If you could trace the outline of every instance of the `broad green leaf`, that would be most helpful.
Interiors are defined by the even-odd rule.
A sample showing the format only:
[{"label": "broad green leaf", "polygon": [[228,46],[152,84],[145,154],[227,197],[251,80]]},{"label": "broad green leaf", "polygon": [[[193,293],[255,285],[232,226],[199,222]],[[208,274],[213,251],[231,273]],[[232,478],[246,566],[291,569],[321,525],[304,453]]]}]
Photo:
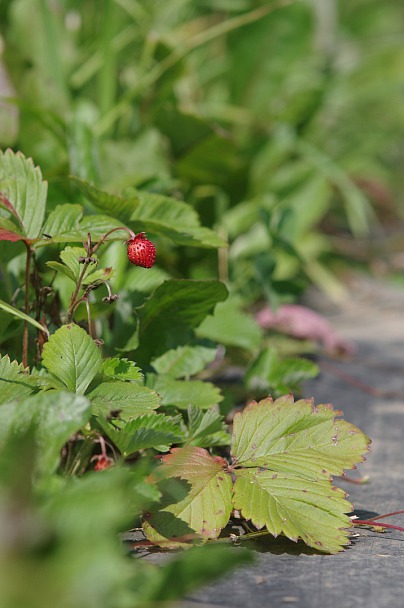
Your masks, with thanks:
[{"label": "broad green leaf", "polygon": [[22,432],[28,429],[34,423],[36,427],[36,434],[38,445],[38,466],[41,473],[53,474],[59,463],[61,449],[71,436],[87,423],[90,411],[89,401],[85,397],[62,391],[47,391],[27,398],[20,402],[14,402],[6,404],[0,408],[0,442],[4,441],[8,434]]},{"label": "broad green leaf", "polygon": [[252,316],[243,311],[238,301],[233,299],[230,299],[225,302],[219,303],[216,307],[213,315],[205,319],[199,326],[196,332],[197,336],[201,338],[205,338],[224,345],[237,347],[252,351],[258,347],[261,341],[261,331],[258,325],[255,321]]},{"label": "broad green leaf", "polygon": [[57,205],[47,218],[42,228],[42,233],[43,233],[49,236],[45,238],[51,237],[49,240],[53,242],[54,238],[59,237],[65,233],[79,229],[79,224],[83,214],[83,208],[81,205],[73,204],[63,204],[61,205]]},{"label": "broad green leaf", "polygon": [[125,223],[129,222],[135,209],[136,209],[139,203],[137,196],[126,199],[117,195],[111,194],[105,191],[100,190],[88,182],[71,175],[69,178],[77,187],[88,201],[94,205],[98,209],[106,213],[110,213],[116,218]]},{"label": "broad green leaf", "polygon": [[103,382],[99,385],[87,395],[92,403],[92,415],[107,417],[111,412],[118,411],[121,419],[128,420],[136,416],[149,413],[160,405],[160,396],[154,391],[146,387],[129,382],[115,381]]},{"label": "broad green leaf", "polygon": [[[122,227],[122,222],[111,217],[100,215],[93,215],[91,216],[86,216],[81,220],[80,224],[68,230],[58,233],[50,231],[47,233],[44,227],[43,232],[52,236],[51,239],[45,237],[36,243],[36,247],[41,247],[50,243],[65,243],[69,242],[74,243],[87,241],[88,233],[90,233],[94,243],[113,228]],[[124,229],[120,232],[115,232],[108,238],[106,242],[116,240],[125,240],[127,233]],[[81,207],[77,205],[71,205],[71,207]]]},{"label": "broad green leaf", "polygon": [[168,351],[164,354],[151,362],[151,364],[158,374],[166,374],[177,379],[192,376],[204,370],[207,364],[211,363],[215,359],[217,349],[213,346],[204,346],[199,344],[191,346],[181,346],[175,349]]},{"label": "broad green leaf", "polygon": [[6,355],[0,358],[0,405],[10,401],[25,398],[32,394],[37,386],[36,381],[30,376],[28,368],[24,369],[23,365],[19,364],[15,361],[11,362],[9,357]]},{"label": "broad green leaf", "polygon": [[55,378],[63,383],[70,391],[84,394],[88,386],[99,370],[101,366],[101,352],[90,336],[81,328],[74,324],[70,324],[61,327],[50,337],[43,350],[43,365],[52,373]]},{"label": "broad green leaf", "polygon": [[200,225],[198,215],[190,205],[173,198],[143,191],[136,191],[136,194],[129,198],[125,198],[102,191],[85,181],[75,177],[70,177],[86,198],[90,202],[98,209],[112,215],[130,227],[135,226],[137,232],[143,231],[161,234],[171,239],[177,244],[204,247],[223,247],[227,244],[213,231]]},{"label": "broad green leaf", "polygon": [[273,401],[270,397],[257,403],[252,401],[242,412],[235,415],[231,450],[235,465],[245,467],[259,467],[299,476],[305,479],[329,478],[333,475],[342,475],[344,470],[354,468],[355,464],[362,461],[368,449],[369,439],[356,426],[337,418],[343,412],[333,409],[331,405],[314,405],[313,399],[294,401],[290,394]]},{"label": "broad green leaf", "polygon": [[186,409],[191,405],[201,409],[206,409],[221,402],[223,399],[220,389],[211,383],[199,380],[177,380],[167,375],[157,375],[153,384],[153,388],[161,395],[161,405],[172,405],[180,409]]},{"label": "broad green leaf", "polygon": [[345,498],[346,494],[341,489],[334,487],[329,479],[305,479],[298,475],[287,474],[255,468],[237,470],[234,488],[234,507],[242,512],[243,517],[250,521],[258,528],[266,527],[274,537],[282,533],[295,542],[301,537],[306,544],[318,550],[330,553],[337,553],[349,542],[347,529],[353,525],[346,513],[352,511],[352,506]]},{"label": "broad green leaf", "polygon": [[80,221],[83,216],[83,207],[80,205],[73,205],[69,203],[62,205],[57,205],[49,214],[42,228],[43,232],[53,238],[71,230],[77,230],[79,227]]},{"label": "broad green leaf", "polygon": [[18,309],[0,299],[0,308],[9,314],[13,316],[29,323],[37,329],[49,335],[47,328],[43,327],[40,323],[28,315]]},{"label": "broad green leaf", "polygon": [[114,357],[104,360],[102,370],[105,375],[114,379],[121,380],[125,380],[137,383],[143,382],[143,375],[139,367],[136,366],[135,363],[125,358]]},{"label": "broad green leaf", "polygon": [[212,408],[205,412],[191,405],[188,409],[188,436],[184,444],[202,447],[209,447],[223,445],[229,445],[230,441],[230,436],[226,430],[226,426],[221,415]]},{"label": "broad green leaf", "polygon": [[140,450],[148,448],[157,448],[157,446],[165,446],[177,443],[183,438],[183,434],[180,428],[180,423],[181,417],[169,417],[162,414],[155,415],[151,414],[138,416],[124,425],[119,429],[101,419],[99,422],[105,432],[118,448],[125,458]]},{"label": "broad green leaf", "polygon": [[169,238],[176,243],[180,245],[217,248],[226,246],[226,242],[211,230],[200,225],[199,218],[193,208],[188,204],[170,197],[139,191],[138,196],[139,203],[131,217],[131,222],[136,224],[136,231],[143,231],[161,234]]},{"label": "broad green leaf", "polygon": [[4,152],[0,151],[0,191],[6,197],[13,207],[15,211],[14,215],[17,217],[26,237],[30,239],[36,239],[40,234],[44,219],[47,195],[47,182],[43,181],[41,172],[39,168],[34,166],[32,159],[28,159],[20,152],[15,153],[9,149]]},{"label": "broad green leaf", "polygon": [[190,446],[181,449],[173,448],[170,453],[162,458],[162,466],[155,470],[155,476],[160,482],[158,487],[162,493],[162,500],[159,510],[151,514],[143,524],[144,532],[150,541],[166,548],[176,548],[180,546],[187,546],[187,542],[199,539],[206,540],[210,538],[216,538],[229,519],[231,510],[232,477],[226,470],[227,464],[225,460],[219,457],[213,457],[204,449]]},{"label": "broad green leaf", "polygon": [[136,353],[136,359],[142,365],[149,362],[152,357],[157,357],[169,350],[191,342],[194,335],[194,328],[198,326],[206,316],[212,313],[216,304],[226,299],[228,293],[224,284],[218,281],[168,280],[156,289],[143,306],[137,309],[140,324],[139,331],[139,348]]}]

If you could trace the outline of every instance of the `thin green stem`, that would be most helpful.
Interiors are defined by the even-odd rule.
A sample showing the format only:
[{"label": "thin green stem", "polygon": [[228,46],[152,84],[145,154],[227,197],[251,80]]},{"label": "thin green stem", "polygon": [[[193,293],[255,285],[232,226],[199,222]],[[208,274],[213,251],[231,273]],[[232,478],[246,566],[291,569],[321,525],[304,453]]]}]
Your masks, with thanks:
[{"label": "thin green stem", "polygon": [[83,268],[77,281],[75,289],[71,297],[69,308],[68,310],[66,322],[69,323],[71,322],[73,317],[74,311],[76,307],[76,300],[79,292],[86,272],[88,267],[89,263],[84,263]]}]

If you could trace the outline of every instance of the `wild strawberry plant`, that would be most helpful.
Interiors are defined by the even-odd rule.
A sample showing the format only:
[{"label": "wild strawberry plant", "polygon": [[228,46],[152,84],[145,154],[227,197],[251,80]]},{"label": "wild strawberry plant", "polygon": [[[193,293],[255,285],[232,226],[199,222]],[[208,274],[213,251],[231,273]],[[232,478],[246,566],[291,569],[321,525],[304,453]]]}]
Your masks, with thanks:
[{"label": "wild strawberry plant", "polygon": [[[281,363],[268,347],[260,348],[261,337],[257,326],[228,295],[227,285],[217,279],[179,279],[160,266],[160,252],[169,252],[168,242],[180,247],[222,248],[226,244],[213,231],[201,226],[197,215],[185,202],[139,190],[127,198],[105,192],[82,180],[69,178],[73,202],[49,205],[47,186],[38,168],[21,154],[8,151],[0,154],[0,238],[8,248],[3,273],[7,277],[9,300],[0,300],[1,313],[7,322],[1,327],[0,390],[0,447],[3,473],[17,443],[25,448],[15,456],[16,466],[29,471],[28,493],[21,508],[46,521],[44,534],[56,537],[55,552],[68,549],[68,538],[83,534],[80,526],[57,527],[67,509],[77,510],[77,517],[87,517],[115,493],[124,497],[122,505],[100,522],[107,534],[127,526],[144,512],[143,530],[149,542],[166,547],[189,546],[217,538],[234,511],[258,529],[265,527],[270,534],[300,539],[322,552],[335,553],[347,545],[351,521],[346,514],[352,509],[343,492],[333,485],[332,478],[362,460],[370,441],[355,427],[340,419],[341,412],[304,400],[294,402],[291,396],[254,402],[235,415],[232,436],[224,419],[238,399],[222,389],[219,375],[230,360],[222,355],[225,347],[237,354],[241,363],[250,360],[245,389],[276,392],[316,373],[314,364],[293,359]],[[136,585],[129,565],[110,543],[102,551],[113,553],[111,578],[104,581],[108,590],[129,584],[134,600],[156,599],[153,585]],[[5,510],[13,500],[15,489],[6,472],[0,481],[7,488]],[[213,572],[205,561],[206,547],[194,566]],[[227,566],[249,558],[244,553],[226,561]],[[41,544],[29,529],[27,536],[41,552]],[[42,561],[43,582],[49,577],[48,564]],[[153,467],[154,456],[164,454],[161,466]],[[66,505],[60,502],[59,491],[66,495]]]}]

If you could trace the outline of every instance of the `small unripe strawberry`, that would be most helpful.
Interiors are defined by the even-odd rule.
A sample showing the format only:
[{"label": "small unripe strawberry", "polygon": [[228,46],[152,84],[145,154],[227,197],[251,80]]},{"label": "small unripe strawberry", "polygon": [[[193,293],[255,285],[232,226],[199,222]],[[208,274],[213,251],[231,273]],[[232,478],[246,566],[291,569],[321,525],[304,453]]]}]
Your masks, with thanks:
[{"label": "small unripe strawberry", "polygon": [[146,268],[150,268],[154,265],[156,254],[156,250],[154,244],[146,238],[146,233],[141,232],[131,239],[127,241],[127,254],[130,261],[137,266]]}]

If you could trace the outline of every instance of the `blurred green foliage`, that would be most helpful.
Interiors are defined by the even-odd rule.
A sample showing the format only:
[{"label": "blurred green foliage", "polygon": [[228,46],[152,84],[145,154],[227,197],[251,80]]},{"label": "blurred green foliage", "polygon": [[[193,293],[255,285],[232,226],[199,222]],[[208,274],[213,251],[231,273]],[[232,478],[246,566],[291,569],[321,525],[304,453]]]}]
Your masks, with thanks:
[{"label": "blurred green foliage", "polygon": [[[374,213],[368,199],[381,206],[380,215],[386,215],[396,192],[401,192],[404,118],[400,94],[403,85],[402,2],[394,0],[383,6],[375,0],[284,0],[279,2],[256,0],[207,0],[202,2],[145,0],[58,0],[3,0],[0,5],[4,68],[20,113],[17,120],[14,104],[2,108],[2,145],[12,145],[39,164],[50,183],[51,201],[78,200],[62,177],[72,173],[111,191],[129,194],[133,187],[183,198],[199,212],[203,223],[230,237],[229,255],[221,260],[221,279],[228,276],[247,302],[269,297],[275,303],[293,299],[312,280],[336,296],[340,288],[327,268],[332,248],[322,228],[347,231],[359,238],[373,225]],[[164,262],[167,271],[201,278],[216,272],[216,257],[212,252],[172,251],[168,244]]]},{"label": "blurred green foliage", "polygon": [[[191,552],[160,570],[137,559],[135,568],[114,535],[131,524],[129,515],[146,508],[157,497],[144,485],[145,471],[129,473],[124,467],[72,479],[67,475],[76,461],[90,463],[95,429],[102,429],[125,455],[149,445],[166,450],[171,442],[220,447],[228,441],[219,412],[189,408],[175,436],[174,421],[201,384],[188,376],[202,375],[216,344],[222,344],[228,361],[248,368],[244,391],[282,392],[316,373],[315,365],[295,359],[281,360],[247,310],[261,301],[274,305],[295,300],[312,281],[337,298],[342,288],[329,266],[334,254],[333,233],[343,234],[342,248],[380,230],[390,216],[399,218],[403,175],[404,7],[400,0],[212,0],[0,0],[0,144],[32,158],[49,184],[45,224],[39,216],[33,219],[50,236],[35,244],[36,270],[56,293],[48,309],[50,330],[55,331],[61,312],[68,308],[72,287],[71,248],[62,249],[62,243],[77,243],[89,229],[97,239],[109,228],[130,221],[132,230],[146,230],[158,247],[157,265],[149,271],[129,266],[121,243],[112,243],[98,252],[102,269],[113,268],[112,285],[120,295],[119,306],[101,306],[102,295],[92,294],[93,319],[107,355],[135,353],[146,369],[146,391],[159,390],[167,417],[144,415],[143,426],[130,420],[126,436],[124,419],[98,419],[81,439],[85,452],[64,457],[58,475],[35,480],[39,432],[34,419],[14,436],[2,435],[0,470],[0,603],[8,608],[49,606],[101,606],[117,608],[172,599],[246,557]],[[1,297],[19,309],[23,308],[24,247],[21,242],[0,242]],[[9,315],[5,302],[0,309],[0,341],[11,356],[20,357],[22,321]],[[224,385],[224,401],[215,387],[206,382],[201,408],[219,403],[224,416],[238,400]],[[105,392],[111,380],[137,383],[131,376],[115,377],[113,357],[102,368]],[[43,371],[24,378],[24,397],[47,380]],[[170,313],[181,306],[185,312],[177,326],[171,326]],[[25,371],[6,365],[6,384]],[[180,287],[182,278],[197,280],[183,292]],[[2,419],[5,425],[12,410],[7,402]],[[85,320],[85,307],[77,309],[77,322]],[[211,281],[201,297],[201,280]],[[0,217],[6,226],[8,213],[1,208]],[[24,572],[27,592],[18,583]],[[61,447],[50,453],[54,464]],[[83,422],[77,419],[75,430],[80,433]],[[138,206],[134,216],[130,210],[134,200]]]}]

